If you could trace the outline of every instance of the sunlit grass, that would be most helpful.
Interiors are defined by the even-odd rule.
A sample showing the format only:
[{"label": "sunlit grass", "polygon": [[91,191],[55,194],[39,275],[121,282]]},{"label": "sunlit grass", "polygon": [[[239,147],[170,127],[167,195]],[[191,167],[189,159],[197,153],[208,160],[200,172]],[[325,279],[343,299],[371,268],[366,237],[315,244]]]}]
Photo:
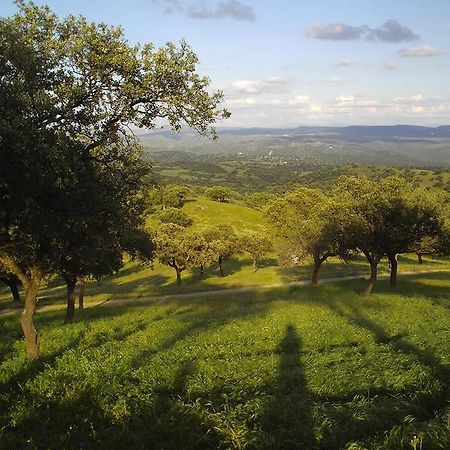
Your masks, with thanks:
[{"label": "sunlit grass", "polygon": [[1,318],[0,415],[0,448],[15,448],[306,448],[335,449],[348,448],[385,449],[409,449],[414,435],[423,436],[424,449],[449,448],[447,421],[450,377],[450,278],[445,274],[405,276],[396,292],[392,292],[385,281],[380,282],[377,293],[368,299],[357,295],[364,283],[356,281],[319,286],[272,290],[238,296],[164,301],[144,307],[98,307],[84,311],[73,326],[61,326],[63,312],[41,313],[36,317],[41,334],[42,361],[29,367],[26,362],[17,317]]}]

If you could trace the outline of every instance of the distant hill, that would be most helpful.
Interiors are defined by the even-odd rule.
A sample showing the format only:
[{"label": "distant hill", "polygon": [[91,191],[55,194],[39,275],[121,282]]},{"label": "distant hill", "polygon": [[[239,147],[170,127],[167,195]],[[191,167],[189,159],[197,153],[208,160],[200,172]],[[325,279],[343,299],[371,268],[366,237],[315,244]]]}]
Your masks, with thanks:
[{"label": "distant hill", "polygon": [[[291,137],[295,136],[309,138],[327,138],[334,139],[338,138],[349,139],[356,137],[363,138],[369,140],[388,140],[397,139],[420,138],[424,139],[431,138],[441,138],[450,139],[450,125],[435,127],[430,127],[407,125],[395,125],[391,126],[362,126],[328,127],[302,126],[294,128],[223,128],[218,130],[220,136],[268,136]],[[159,136],[177,140],[181,140],[187,137],[193,137],[197,135],[194,131],[187,130],[177,134],[173,134],[169,131],[165,130],[153,131],[140,135],[144,139]]]},{"label": "distant hill", "polygon": [[445,167],[450,167],[450,125],[437,127],[426,127],[406,125],[389,126],[312,127],[308,126],[281,129],[271,128],[226,128],[218,130],[219,140],[213,141],[201,137],[193,131],[185,130],[177,134],[164,130],[152,131],[139,136],[144,145],[152,151],[180,150],[197,154],[220,154],[294,156],[323,164],[344,164],[353,163],[377,165]]}]

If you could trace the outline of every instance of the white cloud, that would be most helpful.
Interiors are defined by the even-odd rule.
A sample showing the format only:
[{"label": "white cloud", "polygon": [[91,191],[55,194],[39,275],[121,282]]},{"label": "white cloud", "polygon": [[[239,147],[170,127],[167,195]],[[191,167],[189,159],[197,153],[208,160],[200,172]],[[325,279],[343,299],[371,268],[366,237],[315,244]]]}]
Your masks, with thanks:
[{"label": "white cloud", "polygon": [[312,39],[329,40],[339,41],[365,39],[371,41],[377,41],[393,43],[398,42],[415,40],[419,38],[409,27],[400,24],[398,20],[390,19],[380,26],[373,28],[366,25],[355,26],[342,23],[333,23],[324,25],[318,24],[312,26],[305,30],[305,36]]},{"label": "white cloud", "polygon": [[236,98],[226,99],[225,102],[226,104],[233,105],[239,105],[243,106],[248,105],[254,105],[256,102],[256,100],[250,97],[246,98]]},{"label": "white cloud", "polygon": [[336,76],[332,76],[334,77],[331,77],[329,81],[332,83],[339,84],[341,84],[345,81],[340,77]]},{"label": "white cloud", "polygon": [[384,68],[387,70],[393,71],[401,69],[402,67],[401,65],[396,63],[390,62],[388,62],[388,61],[384,63]]},{"label": "white cloud", "polygon": [[290,80],[280,77],[275,77],[265,80],[237,80],[231,83],[231,90],[236,93],[257,94],[264,93],[277,92],[284,91],[289,84],[290,84]]},{"label": "white cloud", "polygon": [[419,94],[417,94],[411,97],[414,102],[422,102],[424,99],[423,95]]},{"label": "white cloud", "polygon": [[349,59],[343,59],[345,60],[341,60],[333,64],[336,67],[348,67],[352,66],[356,64],[353,60]]},{"label": "white cloud", "polygon": [[299,94],[294,97],[294,99],[290,100],[289,103],[291,105],[305,105],[309,104],[311,100],[309,95]]},{"label": "white cloud", "polygon": [[355,97],[352,95],[348,94],[346,95],[342,95],[338,97],[336,97],[337,106],[342,107],[340,106],[345,107],[353,105],[355,102]]},{"label": "white cloud", "polygon": [[423,45],[413,48],[407,49],[403,49],[399,51],[399,55],[403,57],[432,57],[446,55],[447,53],[432,47],[429,45]]}]

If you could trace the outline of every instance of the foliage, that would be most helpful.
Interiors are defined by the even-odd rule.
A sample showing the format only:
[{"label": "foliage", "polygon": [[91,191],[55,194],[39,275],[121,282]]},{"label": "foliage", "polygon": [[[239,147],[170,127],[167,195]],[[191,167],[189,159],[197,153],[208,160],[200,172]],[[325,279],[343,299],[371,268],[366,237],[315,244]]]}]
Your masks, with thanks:
[{"label": "foliage", "polygon": [[219,186],[213,186],[205,191],[205,195],[213,200],[223,203],[225,203],[229,202],[233,195],[232,191],[229,189],[225,187]]},{"label": "foliage", "polygon": [[74,261],[82,252],[77,243],[98,232],[98,221],[102,222],[107,244],[103,248],[113,248],[123,240],[121,234],[141,226],[143,221],[142,181],[149,165],[143,162],[141,148],[130,135],[130,126],[153,128],[159,118],[166,119],[174,131],[179,131],[183,122],[203,134],[217,137],[211,125],[219,118],[228,117],[228,111],[217,109],[222,97],[221,92],[208,93],[209,79],[196,74],[197,57],[184,41],[177,47],[170,43],[157,51],[150,45],[130,47],[121,29],[101,24],[90,24],[82,17],[70,16],[61,20],[47,8],[18,2],[18,14],[0,20],[0,96],[2,100],[0,108],[0,261],[3,268],[18,275],[26,289],[24,313],[21,317],[29,359],[37,359],[39,351],[33,320],[37,292],[43,277],[69,265],[74,268]]},{"label": "foliage", "polygon": [[159,220],[163,223],[172,223],[180,226],[186,228],[192,225],[193,221],[188,216],[185,212],[177,208],[169,207],[160,212],[158,216]]},{"label": "foliage", "polygon": [[253,262],[253,266],[256,267],[258,261],[267,256],[271,252],[273,251],[273,244],[271,240],[267,235],[259,233],[248,232],[240,235],[240,246],[242,250],[250,254]]},{"label": "foliage", "polygon": [[149,202],[152,207],[157,206],[164,210],[167,208],[181,208],[184,204],[187,196],[190,191],[187,187],[178,185],[171,185],[165,186],[159,185],[152,188],[149,193]]},{"label": "foliage", "polygon": [[336,256],[347,261],[356,247],[356,236],[363,225],[361,218],[353,212],[353,205],[338,196],[326,194],[319,190],[301,187],[290,192],[269,204],[266,210],[266,215],[284,241],[280,247],[283,259],[292,264],[300,264],[308,257],[312,257],[315,265],[312,282],[317,285],[321,266],[330,256]]},{"label": "foliage", "polygon": [[241,252],[241,244],[235,230],[231,225],[225,224],[220,224],[212,228],[207,229],[203,231],[203,236],[210,245],[214,252],[216,261],[218,265],[221,276],[224,276],[223,267],[223,261]]},{"label": "foliage", "polygon": [[157,230],[155,238],[156,244],[156,255],[160,263],[173,268],[176,272],[178,284],[181,284],[181,273],[189,268],[195,268],[205,266],[211,263],[216,258],[213,249],[200,233],[188,232],[185,228],[169,222],[169,224],[164,224]]}]

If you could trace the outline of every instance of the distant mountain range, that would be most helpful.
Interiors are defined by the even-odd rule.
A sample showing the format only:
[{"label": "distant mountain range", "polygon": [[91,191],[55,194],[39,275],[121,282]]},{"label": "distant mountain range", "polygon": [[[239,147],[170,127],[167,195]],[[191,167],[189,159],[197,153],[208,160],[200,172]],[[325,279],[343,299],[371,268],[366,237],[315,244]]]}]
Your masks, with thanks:
[{"label": "distant mountain range", "polygon": [[[430,127],[407,125],[394,125],[392,126],[355,126],[337,127],[315,126],[301,126],[294,128],[226,128],[218,129],[219,136],[269,136],[292,137],[297,136],[312,139],[317,138],[344,139],[382,140],[405,139],[450,138],[450,125],[446,125],[437,127]],[[151,131],[142,135],[142,137],[161,136],[178,140],[189,135],[195,135],[195,131],[185,130],[178,134],[173,134],[169,131],[163,130],[161,131]]]}]

